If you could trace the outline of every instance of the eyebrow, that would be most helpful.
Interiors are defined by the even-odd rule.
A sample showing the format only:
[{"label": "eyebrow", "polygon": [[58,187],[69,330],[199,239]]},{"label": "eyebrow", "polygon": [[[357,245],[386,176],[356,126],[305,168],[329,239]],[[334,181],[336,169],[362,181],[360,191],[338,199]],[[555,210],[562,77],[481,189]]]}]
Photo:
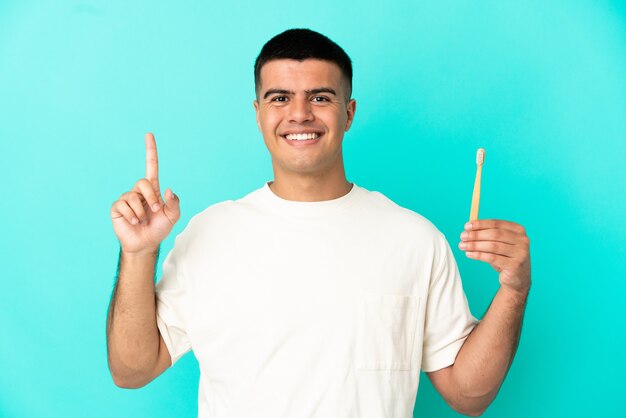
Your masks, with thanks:
[{"label": "eyebrow", "polygon": [[[305,94],[311,94],[328,93],[337,96],[337,94],[335,90],[329,87],[320,87],[309,90],[305,90]],[[283,89],[270,89],[264,93],[263,99],[265,99],[269,96],[275,94],[289,94],[293,95],[295,92]]]}]

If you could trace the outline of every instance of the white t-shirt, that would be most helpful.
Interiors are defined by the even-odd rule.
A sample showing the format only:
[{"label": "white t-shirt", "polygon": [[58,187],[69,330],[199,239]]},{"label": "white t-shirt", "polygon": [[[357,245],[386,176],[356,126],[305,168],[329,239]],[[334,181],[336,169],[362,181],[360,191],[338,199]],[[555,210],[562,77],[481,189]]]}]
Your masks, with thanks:
[{"label": "white t-shirt", "polygon": [[349,193],[332,201],[298,202],[278,198],[268,184],[238,200],[216,203],[191,219],[163,263],[163,277],[157,284],[157,324],[174,362],[192,348],[200,366],[198,417],[209,418],[412,417],[421,369],[430,372],[453,364],[459,349],[477,321],[470,313],[455,261],[445,238],[425,217],[397,205],[382,194],[354,185]]}]

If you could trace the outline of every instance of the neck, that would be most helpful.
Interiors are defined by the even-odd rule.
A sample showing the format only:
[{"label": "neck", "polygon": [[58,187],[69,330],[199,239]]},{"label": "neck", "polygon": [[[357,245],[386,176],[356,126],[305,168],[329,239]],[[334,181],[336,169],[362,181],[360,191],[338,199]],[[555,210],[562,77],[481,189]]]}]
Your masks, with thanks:
[{"label": "neck", "polygon": [[335,173],[319,174],[286,173],[275,170],[275,180],[269,184],[270,189],[279,197],[286,200],[309,202],[331,200],[339,198],[350,192],[352,185],[347,180],[342,166],[340,172]]}]

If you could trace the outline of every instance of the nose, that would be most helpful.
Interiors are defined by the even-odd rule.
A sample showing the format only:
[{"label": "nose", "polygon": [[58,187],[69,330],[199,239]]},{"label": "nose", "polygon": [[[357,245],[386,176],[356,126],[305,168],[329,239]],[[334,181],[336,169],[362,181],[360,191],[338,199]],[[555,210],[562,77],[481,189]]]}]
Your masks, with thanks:
[{"label": "nose", "polygon": [[314,117],[312,110],[311,103],[306,99],[294,98],[291,103],[289,110],[289,122],[300,123],[312,121]]}]

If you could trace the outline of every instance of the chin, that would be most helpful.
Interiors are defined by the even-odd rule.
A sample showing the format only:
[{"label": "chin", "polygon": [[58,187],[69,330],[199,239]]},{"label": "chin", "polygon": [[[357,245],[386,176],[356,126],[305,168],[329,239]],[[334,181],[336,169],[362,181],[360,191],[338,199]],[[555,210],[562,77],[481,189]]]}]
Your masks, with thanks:
[{"label": "chin", "polygon": [[288,174],[293,174],[310,175],[319,173],[324,170],[318,165],[310,164],[281,164],[280,169],[283,173]]}]

